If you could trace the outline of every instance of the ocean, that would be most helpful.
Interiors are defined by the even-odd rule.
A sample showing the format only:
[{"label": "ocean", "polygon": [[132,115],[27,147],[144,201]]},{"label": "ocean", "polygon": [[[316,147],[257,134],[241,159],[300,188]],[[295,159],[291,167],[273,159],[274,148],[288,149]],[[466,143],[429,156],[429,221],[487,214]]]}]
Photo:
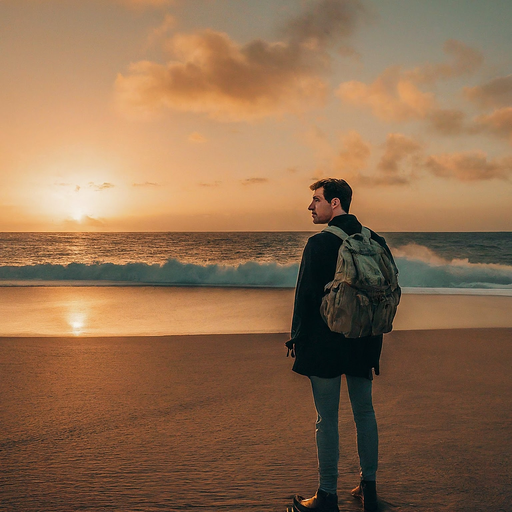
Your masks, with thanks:
[{"label": "ocean", "polygon": [[[289,332],[293,305],[293,296],[302,250],[312,232],[235,232],[231,233],[1,233],[2,257],[0,268],[0,336],[152,336],[188,334]],[[512,233],[384,233],[396,259],[403,296],[394,329],[413,329],[467,327],[507,327],[510,316],[508,312],[512,298]],[[417,295],[432,295],[437,299],[424,297],[418,305]]]},{"label": "ocean", "polygon": [[[280,288],[294,288],[302,250],[311,232],[238,232],[216,233],[147,233],[0,233],[2,252],[0,270],[0,286],[51,286],[82,285],[95,286],[121,284],[125,286],[135,285],[202,286]],[[444,233],[383,233],[394,254],[400,274],[401,287],[439,289],[495,289],[512,291],[512,232],[484,233]]]}]

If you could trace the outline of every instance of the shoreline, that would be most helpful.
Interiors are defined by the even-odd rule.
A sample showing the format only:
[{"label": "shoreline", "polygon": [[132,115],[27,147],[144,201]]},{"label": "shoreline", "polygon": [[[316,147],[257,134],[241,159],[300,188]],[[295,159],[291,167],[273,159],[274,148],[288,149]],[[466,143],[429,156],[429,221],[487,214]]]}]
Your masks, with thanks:
[{"label": "shoreline", "polygon": [[[51,335],[53,334],[41,335],[37,334],[24,336],[10,335],[0,335],[0,341],[17,340],[21,338],[25,341],[30,340],[46,340],[50,339],[79,342],[81,341],[120,340],[134,341],[145,339],[159,341],[170,341],[172,342],[196,338],[200,340],[210,340],[220,338],[224,339],[239,338],[282,338],[287,342],[290,337],[290,332],[283,331],[281,332],[236,332],[224,333],[220,332],[204,333],[164,334],[153,335],[141,334],[134,334],[130,335],[122,334],[114,335]],[[454,327],[452,328],[401,329],[393,329],[392,332],[384,334],[384,344],[388,337],[397,333],[401,335],[428,333],[441,333],[445,335],[452,333],[466,332],[469,333],[482,331],[486,333],[495,331],[499,332],[506,331],[510,331],[512,343],[512,327]]]},{"label": "shoreline", "polygon": [[[141,287],[0,287],[0,336],[158,336],[188,334],[287,333],[290,329],[295,289],[256,289],[181,287]],[[394,330],[512,327],[512,296],[481,294],[416,294],[404,293],[394,324]]]}]

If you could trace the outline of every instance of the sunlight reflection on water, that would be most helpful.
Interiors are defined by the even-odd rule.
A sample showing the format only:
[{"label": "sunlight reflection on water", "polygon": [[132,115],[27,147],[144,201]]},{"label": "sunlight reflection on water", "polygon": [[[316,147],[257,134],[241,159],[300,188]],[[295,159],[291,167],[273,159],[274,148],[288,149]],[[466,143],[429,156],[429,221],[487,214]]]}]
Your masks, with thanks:
[{"label": "sunlight reflection on water", "polygon": [[86,316],[84,312],[73,312],[69,314],[68,321],[71,328],[72,332],[76,337],[83,333],[86,322]]}]

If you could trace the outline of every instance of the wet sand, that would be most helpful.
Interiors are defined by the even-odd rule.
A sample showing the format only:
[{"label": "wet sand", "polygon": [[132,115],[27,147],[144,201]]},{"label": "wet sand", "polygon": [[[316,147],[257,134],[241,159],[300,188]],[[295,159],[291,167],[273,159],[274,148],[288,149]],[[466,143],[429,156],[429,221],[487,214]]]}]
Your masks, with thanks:
[{"label": "wet sand", "polygon": [[[0,416],[0,511],[129,511],[196,510],[284,512],[294,493],[311,495],[317,486],[314,428],[315,417],[308,380],[291,372],[284,345],[285,334],[247,334],[190,336],[95,338],[0,338],[0,386],[2,397]],[[385,337],[381,371],[374,384],[374,398],[380,432],[380,464],[378,486],[383,510],[466,511],[511,511],[512,496],[512,374],[512,329],[397,331]],[[362,510],[347,492],[358,482],[354,428],[344,386],[340,417],[341,451],[339,486],[340,510]]]},{"label": "wet sand", "polygon": [[[275,333],[289,332],[293,307],[295,289],[131,286],[0,286],[0,336],[152,336],[206,334]],[[404,289],[394,324],[394,330],[462,328],[512,328],[512,297],[509,290],[410,289]]]}]

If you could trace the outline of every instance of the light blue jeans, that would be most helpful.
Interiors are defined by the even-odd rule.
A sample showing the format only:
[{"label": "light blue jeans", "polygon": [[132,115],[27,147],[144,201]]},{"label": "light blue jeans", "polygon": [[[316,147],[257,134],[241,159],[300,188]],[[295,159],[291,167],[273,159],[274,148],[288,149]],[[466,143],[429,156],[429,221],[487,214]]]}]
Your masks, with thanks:
[{"label": "light blue jeans", "polygon": [[[317,412],[316,435],[319,475],[319,488],[329,493],[336,493],[337,489],[339,446],[338,416],[340,396],[341,376],[329,379],[312,376],[311,379],[314,401]],[[372,402],[372,381],[365,378],[355,377],[346,375],[346,380],[357,432],[357,445],[360,463],[360,478],[367,481],[376,480],[376,474],[378,463],[378,433],[376,420]]]}]

